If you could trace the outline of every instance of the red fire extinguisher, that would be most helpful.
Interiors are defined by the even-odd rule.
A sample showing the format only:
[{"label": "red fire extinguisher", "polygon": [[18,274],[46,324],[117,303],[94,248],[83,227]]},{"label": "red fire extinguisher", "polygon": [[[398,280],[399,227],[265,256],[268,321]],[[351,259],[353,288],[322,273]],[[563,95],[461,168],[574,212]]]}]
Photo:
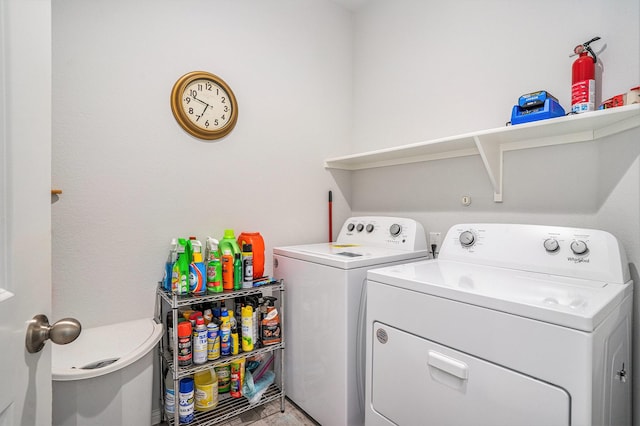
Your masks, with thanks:
[{"label": "red fire extinguisher", "polygon": [[580,113],[595,110],[595,92],[596,88],[595,77],[595,66],[597,59],[595,54],[590,46],[591,43],[600,39],[600,37],[594,37],[594,38],[574,48],[574,55],[579,55],[572,65],[572,89],[571,104],[573,113]]}]

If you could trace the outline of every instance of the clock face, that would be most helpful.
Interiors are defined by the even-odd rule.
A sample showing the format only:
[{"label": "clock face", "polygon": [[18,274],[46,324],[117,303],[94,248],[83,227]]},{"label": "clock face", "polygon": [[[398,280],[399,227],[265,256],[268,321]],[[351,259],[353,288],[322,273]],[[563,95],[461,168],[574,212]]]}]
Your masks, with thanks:
[{"label": "clock face", "polygon": [[212,74],[200,70],[183,75],[174,85],[171,97],[171,105],[174,116],[180,125],[190,134],[201,139],[218,139],[228,134],[236,124],[238,111],[235,97],[229,86],[220,78]]},{"label": "clock face", "polygon": [[204,130],[219,130],[228,124],[232,116],[234,106],[227,91],[214,81],[207,79],[196,79],[187,85],[183,91],[182,102],[183,111],[188,119],[197,127]]}]

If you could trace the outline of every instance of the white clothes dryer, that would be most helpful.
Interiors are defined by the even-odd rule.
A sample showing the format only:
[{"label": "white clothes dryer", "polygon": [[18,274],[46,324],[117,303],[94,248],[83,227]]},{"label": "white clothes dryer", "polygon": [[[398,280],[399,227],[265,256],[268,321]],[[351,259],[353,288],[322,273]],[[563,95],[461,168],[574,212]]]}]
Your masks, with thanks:
[{"label": "white clothes dryer", "polygon": [[451,227],[444,241],[438,259],[369,270],[367,286],[366,355],[366,425],[510,425],[631,425],[631,383],[632,283],[625,253],[614,236],[604,231],[546,226],[490,224],[464,224]]},{"label": "white clothes dryer", "polygon": [[364,334],[358,330],[358,317],[364,326],[364,302],[361,302],[367,270],[371,268],[428,259],[428,253],[425,233],[421,224],[411,219],[394,217],[352,217],[345,222],[335,243],[323,243],[274,248],[274,278],[284,280],[287,296],[283,333],[286,337],[285,392],[290,399],[319,423],[326,426],[361,425],[364,421]]}]

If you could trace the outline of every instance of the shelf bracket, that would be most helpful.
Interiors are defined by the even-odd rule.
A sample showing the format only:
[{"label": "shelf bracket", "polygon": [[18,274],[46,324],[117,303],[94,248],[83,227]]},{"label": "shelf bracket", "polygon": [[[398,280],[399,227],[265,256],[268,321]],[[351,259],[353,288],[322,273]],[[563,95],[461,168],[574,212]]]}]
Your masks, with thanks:
[{"label": "shelf bracket", "polygon": [[494,202],[502,202],[503,169],[503,151],[501,145],[498,143],[483,142],[478,135],[474,135],[473,138],[481,157],[489,178],[494,190]]}]

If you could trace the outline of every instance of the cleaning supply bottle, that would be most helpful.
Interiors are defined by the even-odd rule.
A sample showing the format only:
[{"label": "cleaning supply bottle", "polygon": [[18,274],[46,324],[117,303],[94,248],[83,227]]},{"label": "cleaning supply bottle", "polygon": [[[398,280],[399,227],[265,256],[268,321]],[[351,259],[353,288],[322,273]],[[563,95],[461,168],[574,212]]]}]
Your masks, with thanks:
[{"label": "cleaning supply bottle", "polygon": [[220,341],[219,328],[215,321],[211,321],[207,326],[207,359],[211,361],[220,358]]},{"label": "cleaning supply bottle", "polygon": [[218,403],[218,380],[214,369],[208,369],[203,371],[200,371],[194,374],[195,392],[195,410],[202,412],[210,411],[216,407]]},{"label": "cleaning supply bottle", "polygon": [[276,344],[281,342],[281,332],[279,316],[278,312],[274,304],[275,300],[278,300],[274,297],[265,297],[266,314],[262,321],[262,336],[261,338],[263,345],[267,345]]},{"label": "cleaning supply bottle", "polygon": [[237,241],[240,248],[244,244],[251,244],[253,255],[253,279],[261,278],[264,274],[264,266],[265,258],[264,254],[265,250],[264,242],[263,238],[259,232],[242,232],[238,237]]},{"label": "cleaning supply bottle", "polygon": [[234,232],[231,228],[224,231],[224,235],[219,244],[219,249],[221,254],[223,279],[223,286],[224,290],[234,290],[234,265],[233,265],[235,254],[240,253],[239,247],[235,239]]},{"label": "cleaning supply bottle", "polygon": [[179,322],[177,331],[178,337],[178,362],[179,366],[188,366],[192,364],[192,327],[190,321]]},{"label": "cleaning supply bottle", "polygon": [[177,259],[172,270],[172,292],[181,295],[187,295],[189,292],[189,266],[192,260],[192,249],[190,240],[180,238],[178,240],[177,255]]},{"label": "cleaning supply bottle", "polygon": [[207,288],[207,293],[219,293],[223,292],[222,277],[222,264],[220,259],[220,255],[218,251],[218,240],[211,237],[207,237],[206,249],[206,254]]},{"label": "cleaning supply bottle", "polygon": [[200,296],[206,294],[206,272],[202,252],[202,244],[194,237],[190,237],[192,249],[192,261],[190,264],[189,269],[190,293]]},{"label": "cleaning supply bottle", "polygon": [[233,278],[234,284],[233,289],[236,290],[243,288],[243,281],[242,266],[241,253],[236,253],[234,256],[233,270],[234,272]]},{"label": "cleaning supply bottle", "polygon": [[174,416],[175,408],[175,393],[173,377],[172,378],[171,370],[168,370],[165,376],[165,402],[164,406],[167,417],[171,418]]},{"label": "cleaning supply bottle", "polygon": [[182,378],[179,383],[179,420],[180,424],[186,424],[191,423],[194,419],[194,382],[193,378]]},{"label": "cleaning supply bottle", "polygon": [[220,348],[222,356],[227,356],[231,355],[231,326],[228,312],[226,308],[222,308],[220,320],[221,320],[220,329]]},{"label": "cleaning supply bottle", "polygon": [[233,398],[242,398],[242,369],[243,365],[240,360],[233,360],[230,365],[230,396]]},{"label": "cleaning supply bottle", "polygon": [[242,273],[243,281],[242,288],[253,288],[253,261],[252,244],[243,244],[242,249]]},{"label": "cleaning supply bottle", "polygon": [[165,268],[163,282],[163,289],[168,292],[172,292],[172,285],[171,287],[173,266],[177,260],[177,239],[173,238],[171,241],[169,254],[167,259],[165,263]]},{"label": "cleaning supply bottle", "polygon": [[225,363],[214,367],[218,380],[218,393],[226,393],[230,391],[230,363]]},{"label": "cleaning supply bottle", "polygon": [[237,355],[239,352],[240,345],[239,341],[239,337],[237,323],[234,312],[230,310],[229,314],[229,318],[231,329],[231,355]]},{"label": "cleaning supply bottle", "polygon": [[200,316],[196,320],[196,326],[193,331],[193,364],[204,364],[207,360],[207,329],[204,323],[204,318]]},{"label": "cleaning supply bottle", "polygon": [[245,352],[252,351],[254,348],[253,333],[253,307],[247,303],[241,309],[241,319],[242,341],[242,350]]}]

